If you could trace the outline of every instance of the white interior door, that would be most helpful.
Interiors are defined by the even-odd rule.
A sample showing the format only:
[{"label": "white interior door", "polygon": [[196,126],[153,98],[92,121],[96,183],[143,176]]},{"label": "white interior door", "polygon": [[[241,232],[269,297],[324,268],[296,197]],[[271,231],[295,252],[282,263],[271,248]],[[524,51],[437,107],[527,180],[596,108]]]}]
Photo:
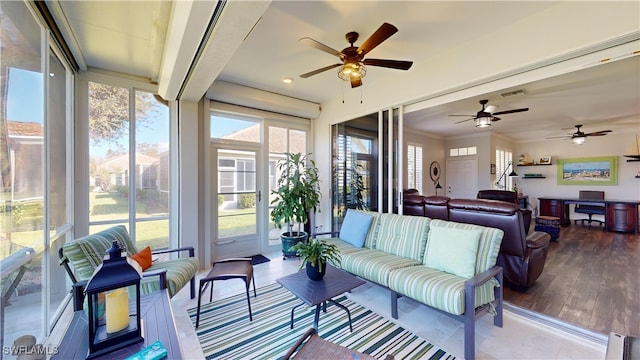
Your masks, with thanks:
[{"label": "white interior door", "polygon": [[453,198],[476,198],[478,190],[478,161],[476,157],[471,158],[457,159],[451,159],[447,160],[446,173],[446,187],[447,191],[446,196]]},{"label": "white interior door", "polygon": [[249,256],[260,253],[262,249],[258,231],[259,227],[263,197],[260,188],[259,159],[258,150],[226,145],[212,147],[212,189],[214,209],[213,214],[213,231],[212,252],[214,260],[230,257]]}]

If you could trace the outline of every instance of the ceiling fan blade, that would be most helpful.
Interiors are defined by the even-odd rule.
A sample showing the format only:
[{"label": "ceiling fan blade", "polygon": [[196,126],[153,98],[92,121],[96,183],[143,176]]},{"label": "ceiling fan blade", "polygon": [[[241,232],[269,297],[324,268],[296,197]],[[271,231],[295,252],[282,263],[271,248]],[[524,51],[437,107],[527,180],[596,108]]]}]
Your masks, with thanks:
[{"label": "ceiling fan blade", "polygon": [[529,108],[519,108],[521,109],[517,109],[502,111],[493,113],[492,115],[502,115],[507,114],[520,112],[524,112],[529,110]]},{"label": "ceiling fan blade", "polygon": [[350,80],[352,89],[358,87],[362,85],[362,79],[358,77],[358,78],[351,77]]},{"label": "ceiling fan blade", "polygon": [[410,69],[413,63],[412,61],[387,60],[387,59],[367,59],[363,60],[363,65],[376,66],[390,68],[404,70]]},{"label": "ceiling fan blade", "polygon": [[473,117],[471,118],[470,118],[456,122],[453,124],[457,124],[468,121],[476,119]]},{"label": "ceiling fan blade", "polygon": [[491,120],[493,122],[501,120],[502,119],[494,116],[493,116]]},{"label": "ceiling fan blade", "polygon": [[307,78],[309,77],[320,73],[343,65],[344,64],[334,64],[306,73],[299,76],[302,78]]},{"label": "ceiling fan blade", "polygon": [[605,131],[600,131],[589,133],[585,133],[584,136],[603,136],[607,134],[608,133],[613,132],[610,130],[603,130]]},{"label": "ceiling fan blade", "polygon": [[341,58],[343,54],[339,51],[332,48],[313,39],[308,37],[304,37],[299,40],[300,42],[304,44],[325,52],[330,54]]},{"label": "ceiling fan blade", "polygon": [[568,135],[570,136],[560,136],[548,137],[545,139],[569,139],[573,137],[574,136]]},{"label": "ceiling fan blade", "polygon": [[396,27],[390,24],[385,22],[363,43],[359,47],[357,51],[363,57],[369,52],[398,31]]},{"label": "ceiling fan blade", "polygon": [[451,117],[455,116],[459,116],[472,117],[472,118],[476,115],[462,115],[456,114],[454,115],[452,114],[447,116],[453,116]]}]

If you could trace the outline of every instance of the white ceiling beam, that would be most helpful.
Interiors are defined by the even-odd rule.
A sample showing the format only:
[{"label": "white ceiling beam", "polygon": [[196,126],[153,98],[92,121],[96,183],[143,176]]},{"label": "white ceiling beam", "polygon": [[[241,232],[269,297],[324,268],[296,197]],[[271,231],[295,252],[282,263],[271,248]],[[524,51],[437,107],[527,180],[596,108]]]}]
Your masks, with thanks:
[{"label": "white ceiling beam", "polygon": [[46,4],[54,19],[67,45],[71,51],[76,62],[81,71],[87,71],[87,62],[76,37],[63,10],[59,1],[46,1]]},{"label": "white ceiling beam", "polygon": [[251,32],[270,4],[271,0],[263,0],[259,1],[227,1],[221,14],[200,56],[195,62],[194,67],[183,92],[181,98],[186,100],[197,101],[202,97],[230,60],[236,51]]},{"label": "white ceiling beam", "polygon": [[171,11],[171,15],[158,80],[158,94],[166,100],[176,100],[181,87],[185,80],[192,62],[200,44],[202,36],[205,32],[216,7],[217,1],[200,1],[187,0],[183,1],[176,1]]},{"label": "white ceiling beam", "polygon": [[[213,31],[207,31],[210,21],[219,2],[187,1],[176,2],[173,9],[158,82],[160,95],[167,100],[174,100],[179,97],[183,100],[197,101],[202,98],[208,89],[243,41],[249,34],[271,2],[270,0],[262,1],[245,1],[225,2],[217,22],[213,25]],[[201,50],[200,47],[204,36],[210,35],[205,41]]]}]

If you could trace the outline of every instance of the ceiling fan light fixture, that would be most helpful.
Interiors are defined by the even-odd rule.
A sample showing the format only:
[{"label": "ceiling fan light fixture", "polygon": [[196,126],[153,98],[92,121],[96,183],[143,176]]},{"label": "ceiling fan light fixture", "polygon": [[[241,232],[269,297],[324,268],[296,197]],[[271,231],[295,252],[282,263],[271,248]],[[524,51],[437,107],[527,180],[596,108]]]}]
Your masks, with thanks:
[{"label": "ceiling fan light fixture", "polygon": [[338,77],[343,80],[349,82],[353,79],[363,79],[366,75],[366,67],[358,62],[349,61],[344,63],[340,68],[338,72]]},{"label": "ceiling fan light fixture", "polygon": [[481,117],[475,119],[476,123],[475,127],[482,128],[491,126],[491,117]]},{"label": "ceiling fan light fixture", "polygon": [[581,145],[585,143],[586,139],[585,137],[579,136],[581,137],[576,137],[572,138],[572,142],[577,145]]}]

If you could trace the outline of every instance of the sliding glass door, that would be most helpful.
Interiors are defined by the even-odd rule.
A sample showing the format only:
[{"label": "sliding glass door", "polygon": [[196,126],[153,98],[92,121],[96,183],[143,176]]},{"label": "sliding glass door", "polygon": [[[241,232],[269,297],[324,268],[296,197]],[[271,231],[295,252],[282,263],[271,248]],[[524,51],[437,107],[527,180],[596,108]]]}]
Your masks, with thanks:
[{"label": "sliding glass door", "polygon": [[334,231],[338,230],[348,208],[377,211],[379,205],[378,196],[378,143],[377,120],[374,116],[332,125],[332,140],[333,144],[332,157],[332,227]]}]

